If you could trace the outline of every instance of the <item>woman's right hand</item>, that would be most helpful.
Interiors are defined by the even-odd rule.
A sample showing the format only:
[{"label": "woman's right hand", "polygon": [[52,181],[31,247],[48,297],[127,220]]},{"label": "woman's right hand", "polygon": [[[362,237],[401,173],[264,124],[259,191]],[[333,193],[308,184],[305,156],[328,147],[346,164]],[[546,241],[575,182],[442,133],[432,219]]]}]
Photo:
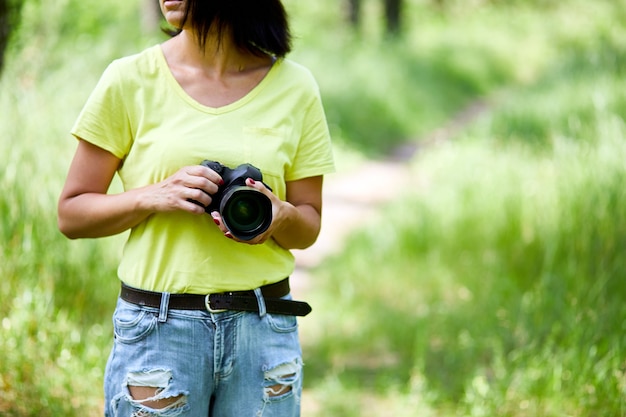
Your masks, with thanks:
[{"label": "woman's right hand", "polygon": [[204,208],[212,203],[212,195],[218,191],[218,186],[223,183],[222,178],[214,171],[209,168],[199,165],[194,165],[181,168],[174,174],[161,182],[148,187],[149,191],[146,196],[151,200],[148,204],[152,207],[152,212],[161,212],[179,210],[183,210],[195,214],[205,214]]},{"label": "woman's right hand", "polygon": [[58,205],[58,223],[60,231],[70,238],[91,238],[108,236],[120,233],[135,226],[154,213],[181,210],[194,214],[204,214],[204,208],[189,200],[194,200],[206,206],[211,203],[211,195],[216,192],[222,179],[214,170],[198,165],[183,167],[174,174],[161,182],[118,194],[106,194],[121,160],[109,152],[86,141],[80,140],[73,159]]}]

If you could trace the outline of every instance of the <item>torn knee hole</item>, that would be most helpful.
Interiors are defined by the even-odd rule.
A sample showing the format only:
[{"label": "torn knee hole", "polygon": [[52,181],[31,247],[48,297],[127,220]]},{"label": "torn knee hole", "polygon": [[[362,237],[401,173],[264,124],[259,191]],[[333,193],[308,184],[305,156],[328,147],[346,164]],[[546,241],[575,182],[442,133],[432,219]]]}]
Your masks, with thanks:
[{"label": "torn knee hole", "polygon": [[266,395],[271,398],[281,396],[293,391],[295,385],[299,378],[301,367],[299,362],[295,361],[295,362],[284,364],[270,370],[265,373],[265,378],[268,382],[268,386],[266,386]]},{"label": "torn knee hole", "polygon": [[157,410],[169,410],[181,408],[186,404],[186,395],[183,393],[179,393],[168,391],[172,378],[172,372],[167,370],[159,370],[136,372],[128,373],[126,381],[130,398],[135,403],[139,406]]},{"label": "torn knee hole", "polygon": [[132,399],[143,406],[154,409],[165,409],[177,405],[185,396],[181,394],[179,396],[159,398],[163,391],[163,388],[136,386],[128,386],[129,391]]},{"label": "torn knee hole", "polygon": [[[271,397],[280,396],[292,391],[293,387],[290,385],[277,384],[267,388],[268,395]],[[286,375],[280,378],[283,379],[294,379],[296,375],[297,374],[289,374],[291,375]]]}]

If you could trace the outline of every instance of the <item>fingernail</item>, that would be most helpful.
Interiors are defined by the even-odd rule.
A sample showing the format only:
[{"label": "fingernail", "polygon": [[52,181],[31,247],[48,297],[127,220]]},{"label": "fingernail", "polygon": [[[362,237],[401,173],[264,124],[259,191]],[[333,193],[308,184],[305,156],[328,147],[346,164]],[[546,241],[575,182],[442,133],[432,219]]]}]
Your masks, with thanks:
[{"label": "fingernail", "polygon": [[225,183],[223,179],[220,179],[218,183],[219,186],[223,186]]},{"label": "fingernail", "polygon": [[213,219],[215,224],[219,226],[220,225],[220,221],[218,219],[214,218]]},{"label": "fingernail", "polygon": [[227,238],[232,239],[233,239],[233,237],[231,233],[230,232],[226,232],[225,235]]},{"label": "fingernail", "polygon": [[249,178],[251,185],[255,185],[256,183],[254,179],[250,178]]}]

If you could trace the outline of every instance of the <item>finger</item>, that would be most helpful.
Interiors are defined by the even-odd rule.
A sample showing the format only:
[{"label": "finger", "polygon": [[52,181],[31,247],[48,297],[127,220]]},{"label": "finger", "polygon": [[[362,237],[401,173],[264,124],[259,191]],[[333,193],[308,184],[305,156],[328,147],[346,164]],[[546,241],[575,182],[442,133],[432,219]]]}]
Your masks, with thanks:
[{"label": "finger", "polygon": [[247,178],[245,184],[250,187],[255,189],[269,196],[273,195],[272,191],[261,181],[256,181],[252,178]]},{"label": "finger", "polygon": [[224,234],[229,233],[230,233],[228,230],[225,226],[220,214],[216,211],[212,211],[214,212],[211,212],[211,218],[212,216],[214,222]]},{"label": "finger", "polygon": [[203,176],[198,176],[188,175],[188,176],[184,184],[187,188],[196,189],[201,190],[208,194],[212,195],[217,192],[219,187],[217,183]]},{"label": "finger", "polygon": [[185,186],[192,188],[200,188],[212,194],[217,191],[218,186],[223,185],[224,182],[221,176],[211,169],[203,166],[197,165],[199,166],[188,166],[181,169],[185,175]]},{"label": "finger", "polygon": [[244,243],[250,245],[258,245],[264,243],[265,239],[266,238],[255,237],[254,239],[248,240],[243,240],[239,239],[233,235],[231,231],[226,231],[224,234],[225,237],[240,243]]},{"label": "finger", "polygon": [[193,166],[192,172],[196,172],[199,168],[199,173],[194,175],[202,176],[215,184],[219,185],[223,185],[224,183],[223,179],[218,173],[211,169],[207,167],[198,165],[199,166]]},{"label": "finger", "polygon": [[191,201],[192,202],[202,206],[202,208],[206,208],[212,203],[212,199],[211,195],[200,189],[194,188],[187,188],[185,191],[185,196],[187,201]]},{"label": "finger", "polygon": [[204,207],[199,204],[189,200],[187,201],[182,201],[180,205],[182,209],[193,214],[201,215],[205,214],[205,210]]}]

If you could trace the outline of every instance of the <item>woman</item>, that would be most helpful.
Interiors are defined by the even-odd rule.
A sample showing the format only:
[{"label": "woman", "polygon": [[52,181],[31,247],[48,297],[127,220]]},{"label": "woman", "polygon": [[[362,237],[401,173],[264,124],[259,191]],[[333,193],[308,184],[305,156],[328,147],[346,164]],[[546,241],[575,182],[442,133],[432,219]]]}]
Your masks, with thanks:
[{"label": "woman", "polygon": [[[308,304],[290,300],[288,278],[295,265],[290,249],[310,247],[320,230],[322,177],[333,170],[332,151],[326,121],[315,81],[306,69],[284,58],[290,50],[290,35],[285,11],[280,0],[159,0],[167,23],[178,29],[168,41],[110,64],[92,93],[71,132],[79,141],[58,205],[59,229],[70,238],[96,238],[131,230],[117,271],[123,286],[114,315],[115,342],[105,372],[105,416],[297,416],[302,383],[302,361],[295,316],[308,314]],[[219,212],[204,213],[225,185],[221,174],[201,161],[209,159],[232,169],[244,163],[260,168],[263,179],[245,178],[245,184],[271,200],[271,223],[265,232],[242,240],[228,230]],[[106,194],[115,172],[120,176],[125,190],[118,194]]]}]

